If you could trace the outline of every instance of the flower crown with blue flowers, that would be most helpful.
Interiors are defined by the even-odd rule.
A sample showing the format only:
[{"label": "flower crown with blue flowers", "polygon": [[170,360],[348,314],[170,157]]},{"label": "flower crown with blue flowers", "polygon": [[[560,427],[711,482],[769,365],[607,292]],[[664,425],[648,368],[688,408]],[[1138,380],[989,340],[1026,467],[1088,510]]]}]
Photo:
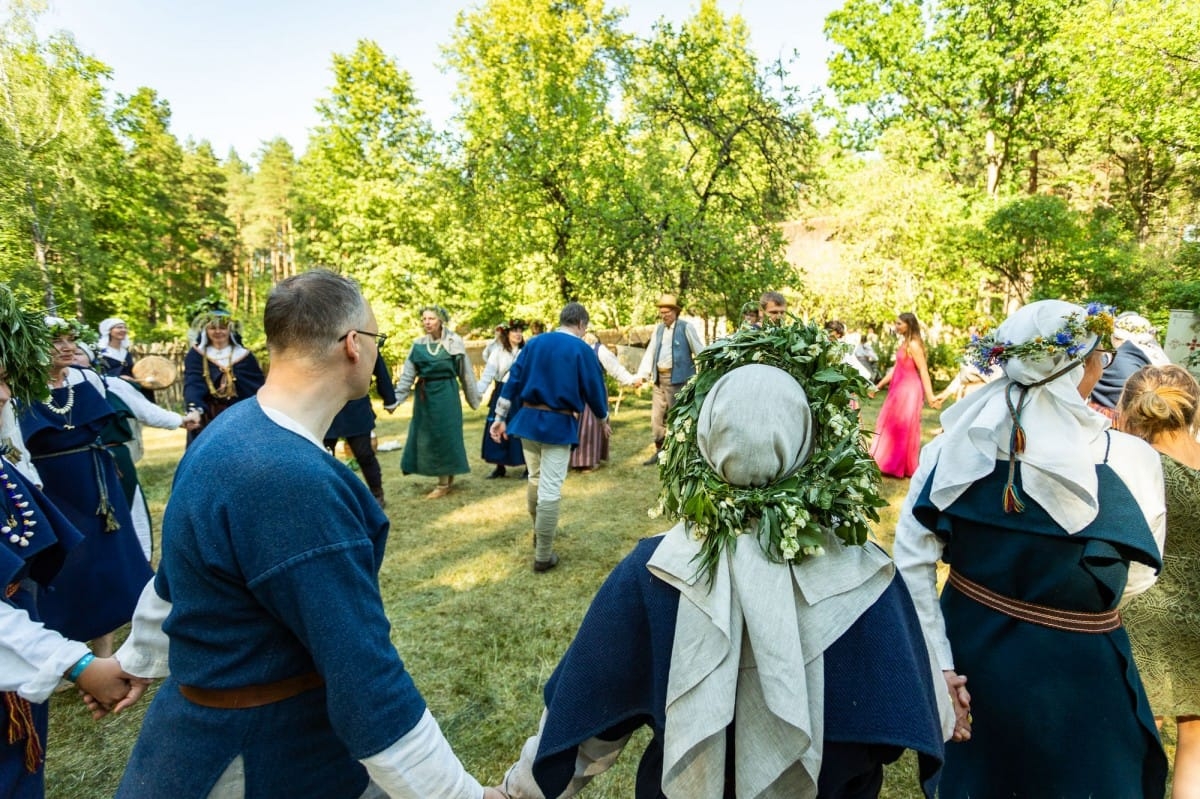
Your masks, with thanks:
[{"label": "flower crown with blue flowers", "polygon": [[1068,318],[1063,328],[1050,336],[1040,336],[1018,344],[997,339],[994,332],[982,337],[973,336],[967,350],[969,361],[984,374],[990,374],[994,366],[1001,366],[1012,358],[1034,361],[1064,353],[1073,358],[1086,353],[1087,339],[1094,335],[1099,337],[1101,345],[1109,340],[1114,330],[1115,308],[1093,302],[1086,305],[1086,316],[1074,314]]}]

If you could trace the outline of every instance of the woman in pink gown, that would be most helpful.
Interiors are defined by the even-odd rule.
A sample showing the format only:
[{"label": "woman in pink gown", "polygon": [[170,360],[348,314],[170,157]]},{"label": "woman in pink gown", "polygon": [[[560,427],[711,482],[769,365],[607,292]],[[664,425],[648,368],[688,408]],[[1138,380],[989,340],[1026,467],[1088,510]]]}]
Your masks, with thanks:
[{"label": "woman in pink gown", "polygon": [[920,331],[920,324],[913,313],[899,314],[894,329],[902,339],[896,351],[895,366],[875,385],[876,391],[886,386],[889,390],[877,419],[871,454],[883,474],[900,478],[908,478],[916,471],[920,446],[921,412],[925,401],[935,408],[941,403],[935,400],[928,371],[924,346]]}]

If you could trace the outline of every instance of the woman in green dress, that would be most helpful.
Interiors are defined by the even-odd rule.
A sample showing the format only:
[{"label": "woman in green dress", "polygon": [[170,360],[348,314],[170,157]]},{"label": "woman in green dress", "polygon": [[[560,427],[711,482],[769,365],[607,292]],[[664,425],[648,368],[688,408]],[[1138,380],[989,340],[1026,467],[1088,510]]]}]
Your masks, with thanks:
[{"label": "woman in green dress", "polygon": [[1172,796],[1176,799],[1200,795],[1200,446],[1195,437],[1200,425],[1200,388],[1194,378],[1181,366],[1145,366],[1127,380],[1118,406],[1123,431],[1142,437],[1160,454],[1166,491],[1166,518],[1167,532],[1162,571],[1154,588],[1135,598],[1121,611],[1132,643],[1134,656],[1157,722],[1172,715],[1178,724]]},{"label": "woman in green dress", "polygon": [[397,402],[402,402],[414,393],[414,410],[401,462],[402,473],[439,477],[437,486],[427,494],[428,499],[443,497],[451,491],[454,476],[470,472],[464,443],[462,407],[458,394],[460,384],[469,406],[474,410],[481,402],[462,338],[447,328],[449,313],[439,306],[426,306],[420,312],[424,335],[416,340],[405,362],[396,387]]}]

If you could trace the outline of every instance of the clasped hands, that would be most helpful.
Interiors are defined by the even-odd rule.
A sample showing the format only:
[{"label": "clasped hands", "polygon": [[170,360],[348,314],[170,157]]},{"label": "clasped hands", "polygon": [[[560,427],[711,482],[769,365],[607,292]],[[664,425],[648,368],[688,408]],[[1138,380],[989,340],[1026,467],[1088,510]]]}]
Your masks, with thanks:
[{"label": "clasped hands", "polygon": [[951,740],[958,742],[970,740],[971,736],[971,727],[973,720],[970,710],[970,695],[965,686],[967,681],[967,677],[959,675],[953,670],[944,670],[943,674],[953,707],[955,719],[955,724]]},{"label": "clasped hands", "polygon": [[144,693],[152,680],[127,673],[115,657],[93,659],[75,681],[84,702],[91,712],[93,719],[98,720],[111,713],[119,713],[136,703]]}]

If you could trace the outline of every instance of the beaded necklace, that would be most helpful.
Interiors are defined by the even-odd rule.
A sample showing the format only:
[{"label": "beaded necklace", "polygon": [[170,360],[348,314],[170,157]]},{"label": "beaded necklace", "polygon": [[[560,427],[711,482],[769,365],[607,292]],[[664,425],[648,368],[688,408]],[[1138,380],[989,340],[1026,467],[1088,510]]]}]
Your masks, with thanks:
[{"label": "beaded necklace", "polygon": [[[442,345],[443,337],[435,340],[427,340],[425,345],[427,350],[431,356],[435,357],[440,353],[443,348],[443,343]],[[432,341],[433,346],[430,345]]]},{"label": "beaded necklace", "polygon": [[31,518],[34,514],[23,494],[17,491],[18,485],[3,468],[0,468],[0,481],[2,481],[9,500],[5,521],[0,527],[0,533],[7,537],[9,542],[24,547],[29,547],[29,540],[34,534],[34,528],[38,522]]},{"label": "beaded necklace", "polygon": [[53,401],[53,395],[43,401],[43,405],[51,412],[60,416],[67,417],[64,426],[65,431],[74,429],[74,425],[70,423],[69,415],[72,411],[75,399],[75,394],[73,386],[69,379],[64,380],[67,390],[67,399],[63,406],[56,406]]}]

